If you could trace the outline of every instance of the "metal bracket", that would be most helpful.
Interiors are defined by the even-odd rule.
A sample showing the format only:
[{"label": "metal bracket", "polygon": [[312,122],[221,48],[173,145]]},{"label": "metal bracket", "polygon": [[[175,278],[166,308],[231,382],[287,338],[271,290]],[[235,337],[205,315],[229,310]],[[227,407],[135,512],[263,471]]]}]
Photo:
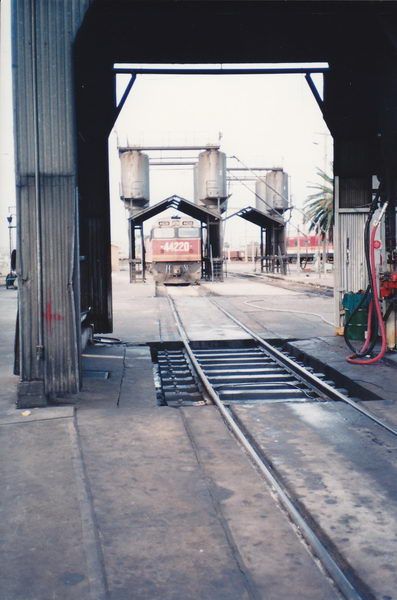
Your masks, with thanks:
[{"label": "metal bracket", "polygon": [[305,78],[316,101],[322,113],[323,115],[324,113],[324,103],[318,91],[312,78],[310,73],[306,73]]},{"label": "metal bracket", "polygon": [[115,109],[115,116],[114,121],[112,127],[113,128],[122,109],[128,97],[134,83],[136,79],[136,74],[132,73],[130,79],[119,103]]}]

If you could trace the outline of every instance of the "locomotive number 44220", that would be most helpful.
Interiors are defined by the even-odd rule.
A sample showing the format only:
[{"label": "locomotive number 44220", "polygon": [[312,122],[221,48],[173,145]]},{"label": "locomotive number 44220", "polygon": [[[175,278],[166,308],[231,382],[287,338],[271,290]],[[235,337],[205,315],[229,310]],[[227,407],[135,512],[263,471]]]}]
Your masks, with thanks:
[{"label": "locomotive number 44220", "polygon": [[188,241],[166,241],[163,246],[163,250],[166,252],[188,252],[190,247],[190,245]]}]

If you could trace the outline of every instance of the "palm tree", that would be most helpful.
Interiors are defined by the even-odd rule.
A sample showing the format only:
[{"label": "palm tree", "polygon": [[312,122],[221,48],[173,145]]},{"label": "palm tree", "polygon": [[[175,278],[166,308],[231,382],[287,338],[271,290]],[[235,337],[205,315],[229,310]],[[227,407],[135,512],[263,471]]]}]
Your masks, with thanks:
[{"label": "palm tree", "polygon": [[324,239],[326,238],[331,241],[333,237],[334,217],[334,205],[333,178],[317,167],[317,174],[322,181],[309,187],[316,191],[307,198],[304,204],[303,211],[305,215],[304,222],[309,224],[309,231],[313,231]]}]

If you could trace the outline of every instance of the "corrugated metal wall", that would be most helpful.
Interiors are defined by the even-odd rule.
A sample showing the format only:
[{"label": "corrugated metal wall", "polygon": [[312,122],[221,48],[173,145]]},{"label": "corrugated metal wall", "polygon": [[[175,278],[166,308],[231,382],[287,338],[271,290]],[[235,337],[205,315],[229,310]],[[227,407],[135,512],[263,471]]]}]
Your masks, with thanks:
[{"label": "corrugated metal wall", "polygon": [[76,162],[72,64],[72,44],[89,4],[89,0],[13,0],[12,11],[13,53],[13,74],[18,225],[18,250],[21,380],[25,384],[42,380],[45,393],[76,392],[79,387],[79,360],[80,334],[77,220]]}]

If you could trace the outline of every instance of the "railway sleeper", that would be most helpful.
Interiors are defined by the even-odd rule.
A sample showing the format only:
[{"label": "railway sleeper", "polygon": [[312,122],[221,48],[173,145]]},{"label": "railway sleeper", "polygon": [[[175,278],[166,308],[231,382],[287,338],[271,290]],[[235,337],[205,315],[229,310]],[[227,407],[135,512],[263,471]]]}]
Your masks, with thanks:
[{"label": "railway sleeper", "polygon": [[[237,345],[234,341],[232,347],[220,346],[192,348],[193,353],[209,382],[224,403],[271,402],[311,402],[323,399],[320,394],[292,371],[258,345],[251,346]],[[158,350],[157,357],[163,403],[172,406],[180,406],[184,404],[202,402],[203,398],[201,386],[183,348],[162,348]],[[324,381],[325,377],[323,373],[315,373]]]}]

